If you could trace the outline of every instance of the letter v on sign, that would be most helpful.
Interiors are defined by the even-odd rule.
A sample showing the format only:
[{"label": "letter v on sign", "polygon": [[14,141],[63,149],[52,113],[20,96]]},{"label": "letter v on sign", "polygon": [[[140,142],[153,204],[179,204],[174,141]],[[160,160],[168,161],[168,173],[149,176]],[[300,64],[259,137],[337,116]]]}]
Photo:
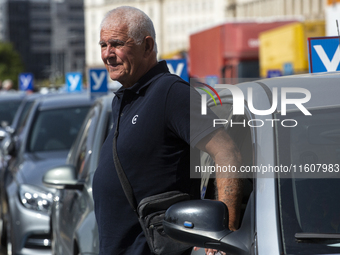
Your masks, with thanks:
[{"label": "letter v on sign", "polygon": [[188,82],[189,82],[189,77],[187,67],[187,63],[186,59],[170,59],[166,60],[167,65],[170,72],[170,73],[175,74],[179,76],[184,80]]},{"label": "letter v on sign", "polygon": [[340,62],[340,56],[339,45],[337,48],[334,54],[332,59],[330,60],[327,55],[322,46],[323,45],[316,45],[314,46],[313,46],[318,55],[319,56],[327,71],[328,72],[332,71],[336,71],[338,66]]},{"label": "letter v on sign", "polygon": [[340,71],[340,65],[339,67],[340,60],[339,37],[313,37],[308,39],[309,63],[309,68],[311,73],[324,72]]}]

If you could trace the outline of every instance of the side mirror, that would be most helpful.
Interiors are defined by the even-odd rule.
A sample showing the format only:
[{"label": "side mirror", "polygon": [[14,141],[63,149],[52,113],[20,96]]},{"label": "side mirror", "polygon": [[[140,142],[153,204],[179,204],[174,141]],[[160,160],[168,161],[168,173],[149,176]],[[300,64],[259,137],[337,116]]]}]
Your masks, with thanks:
[{"label": "side mirror", "polygon": [[4,155],[8,155],[15,156],[15,143],[12,137],[12,136],[7,133],[3,139],[1,144]]},{"label": "side mirror", "polygon": [[6,137],[7,133],[4,129],[0,128],[0,141],[1,141]]},{"label": "side mirror", "polygon": [[54,188],[59,189],[82,189],[84,185],[84,183],[80,183],[77,179],[75,175],[75,170],[74,166],[70,165],[65,165],[54,168],[53,168],[46,172],[44,176],[43,177],[43,182],[45,186]]},{"label": "side mirror", "polygon": [[205,248],[210,248],[219,250],[232,254],[238,255],[249,254],[249,250],[245,248],[239,237],[233,237],[238,231],[233,232],[227,228],[229,219],[228,210],[225,204],[219,201],[205,200],[192,200],[178,203],[173,205],[166,211],[163,223],[164,230],[167,235],[175,240],[189,244],[193,246]]}]

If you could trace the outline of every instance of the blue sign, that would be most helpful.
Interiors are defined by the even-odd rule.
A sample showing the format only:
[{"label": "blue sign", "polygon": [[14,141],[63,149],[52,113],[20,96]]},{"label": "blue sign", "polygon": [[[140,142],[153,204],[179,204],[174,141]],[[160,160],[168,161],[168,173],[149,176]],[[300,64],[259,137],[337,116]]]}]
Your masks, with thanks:
[{"label": "blue sign", "polygon": [[339,37],[319,37],[315,38],[308,38],[309,63],[309,69],[310,73],[320,72],[324,72],[339,71],[340,69],[339,62],[340,64]]},{"label": "blue sign", "polygon": [[81,92],[82,90],[82,74],[78,72],[71,72],[66,74],[66,83],[67,91],[70,92]]},{"label": "blue sign", "polygon": [[19,74],[19,89],[23,91],[33,91],[33,79],[34,77],[32,73],[23,73]]},{"label": "blue sign", "polygon": [[293,64],[289,62],[285,63],[283,65],[283,74],[286,75],[293,75],[294,73]]},{"label": "blue sign", "polygon": [[105,69],[90,69],[89,71],[90,91],[91,94],[106,94],[108,91],[107,72],[107,70]]},{"label": "blue sign", "polygon": [[280,70],[268,70],[267,73],[267,78],[272,78],[282,76],[282,74]]},{"label": "blue sign", "polygon": [[188,82],[189,82],[189,78],[186,59],[168,59],[166,60],[170,73],[175,74],[179,76],[184,80]]},{"label": "blue sign", "polygon": [[206,84],[210,85],[211,87],[215,87],[216,84],[218,84],[218,80],[219,80],[217,76],[206,76],[205,79]]}]

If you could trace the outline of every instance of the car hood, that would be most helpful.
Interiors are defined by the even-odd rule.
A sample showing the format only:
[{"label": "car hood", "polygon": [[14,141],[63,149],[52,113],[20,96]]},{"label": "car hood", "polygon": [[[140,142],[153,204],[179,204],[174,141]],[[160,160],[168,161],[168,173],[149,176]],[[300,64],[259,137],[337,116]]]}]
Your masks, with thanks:
[{"label": "car hood", "polygon": [[22,178],[23,183],[33,185],[39,186],[43,186],[42,179],[45,173],[50,169],[57,166],[65,164],[66,159],[68,154],[68,150],[61,151],[56,151],[36,153],[27,153],[24,155],[24,159],[18,173]]}]

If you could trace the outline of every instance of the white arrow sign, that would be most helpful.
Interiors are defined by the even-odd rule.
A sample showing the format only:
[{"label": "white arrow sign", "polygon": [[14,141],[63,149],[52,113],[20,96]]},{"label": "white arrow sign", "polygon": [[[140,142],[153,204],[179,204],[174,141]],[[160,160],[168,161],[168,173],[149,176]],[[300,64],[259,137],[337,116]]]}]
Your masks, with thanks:
[{"label": "white arrow sign", "polygon": [[336,71],[338,66],[340,62],[340,57],[339,46],[338,46],[336,51],[333,56],[332,60],[329,59],[321,45],[313,45],[314,48],[324,65],[327,71],[327,72],[332,71]]},{"label": "white arrow sign", "polygon": [[99,90],[105,77],[105,71],[104,71],[100,73],[99,78],[96,73],[97,72],[91,72],[91,76],[93,80],[95,83],[94,87],[93,85],[93,90]]}]

